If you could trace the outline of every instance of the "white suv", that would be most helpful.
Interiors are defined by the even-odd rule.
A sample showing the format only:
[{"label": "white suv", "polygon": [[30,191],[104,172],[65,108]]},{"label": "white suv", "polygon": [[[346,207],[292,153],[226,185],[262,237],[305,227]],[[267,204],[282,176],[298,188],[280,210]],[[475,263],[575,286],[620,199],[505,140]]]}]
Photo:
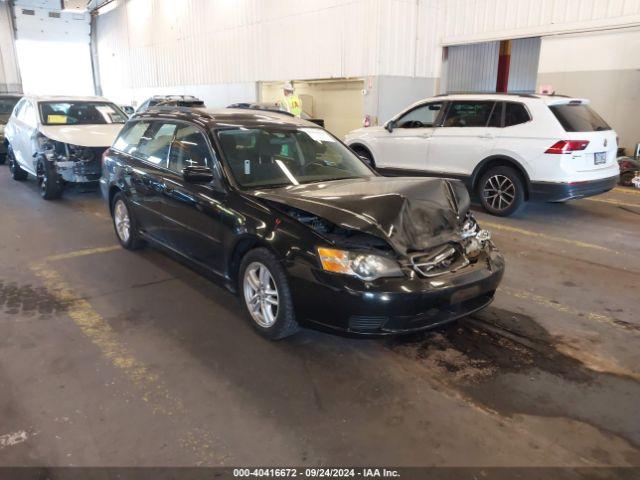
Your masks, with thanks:
[{"label": "white suv", "polygon": [[394,117],[382,127],[361,128],[346,135],[345,142],[358,154],[383,173],[408,176],[413,175],[441,176],[462,179],[472,193],[476,193],[484,208],[492,214],[506,216],[515,213],[528,200],[559,202],[603,193],[613,188],[618,183],[619,169],[616,159],[617,145],[616,134],[590,106],[588,100],[565,97],[528,94],[452,94],[429,98],[416,103]]}]

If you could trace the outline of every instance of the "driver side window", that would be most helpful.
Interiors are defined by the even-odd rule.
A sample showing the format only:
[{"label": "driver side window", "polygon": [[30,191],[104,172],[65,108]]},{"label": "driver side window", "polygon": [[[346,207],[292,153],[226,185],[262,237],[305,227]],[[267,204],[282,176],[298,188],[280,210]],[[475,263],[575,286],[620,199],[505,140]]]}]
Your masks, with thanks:
[{"label": "driver side window", "polygon": [[443,105],[442,101],[435,103],[430,103],[419,106],[408,112],[401,117],[396,122],[398,128],[427,128],[434,127]]}]

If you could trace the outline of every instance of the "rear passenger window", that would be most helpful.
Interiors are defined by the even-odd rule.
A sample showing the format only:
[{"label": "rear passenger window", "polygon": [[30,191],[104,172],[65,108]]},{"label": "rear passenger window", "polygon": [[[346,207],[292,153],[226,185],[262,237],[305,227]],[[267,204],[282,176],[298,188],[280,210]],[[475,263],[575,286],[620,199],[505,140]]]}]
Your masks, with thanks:
[{"label": "rear passenger window", "polygon": [[180,126],[177,130],[174,140],[172,144],[169,159],[169,166],[168,168],[176,172],[181,173],[184,168],[190,166],[212,166],[212,160],[210,150],[204,137],[198,129],[192,126]]},{"label": "rear passenger window", "polygon": [[505,109],[505,127],[512,126],[528,122],[531,119],[525,106],[521,103],[507,102]]},{"label": "rear passenger window", "polygon": [[445,127],[485,127],[487,124],[495,103],[497,103],[492,101],[452,101],[448,110],[443,125]]},{"label": "rear passenger window", "polygon": [[114,143],[112,148],[128,154],[132,154],[136,151],[141,138],[149,126],[151,122],[146,122],[134,122],[127,124]]},{"label": "rear passenger window", "polygon": [[166,165],[169,150],[176,128],[176,124],[172,123],[152,122],[140,139],[137,149],[134,155],[151,163],[162,166]]}]

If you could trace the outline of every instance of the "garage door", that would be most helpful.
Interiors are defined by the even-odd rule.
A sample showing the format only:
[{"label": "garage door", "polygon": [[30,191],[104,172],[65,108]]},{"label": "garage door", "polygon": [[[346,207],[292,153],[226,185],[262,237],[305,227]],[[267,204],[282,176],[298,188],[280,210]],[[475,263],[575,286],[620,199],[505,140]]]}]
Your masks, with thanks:
[{"label": "garage door", "polygon": [[90,17],[88,13],[74,13],[35,7],[26,8],[16,4],[14,8],[16,23],[16,47],[24,91],[31,94],[94,95],[94,90],[89,41],[90,28],[89,23]]},{"label": "garage door", "polygon": [[[492,92],[496,91],[500,50],[500,41],[492,41],[472,44],[448,47],[446,63],[446,92]],[[538,63],[540,52],[540,37],[510,40],[510,57],[508,77],[508,91],[517,92],[535,92]]]}]

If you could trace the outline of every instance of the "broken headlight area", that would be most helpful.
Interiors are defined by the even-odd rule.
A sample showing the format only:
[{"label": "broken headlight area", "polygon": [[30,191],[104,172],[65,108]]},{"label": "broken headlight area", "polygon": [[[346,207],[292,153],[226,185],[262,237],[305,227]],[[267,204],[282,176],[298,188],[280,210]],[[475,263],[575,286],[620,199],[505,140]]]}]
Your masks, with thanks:
[{"label": "broken headlight area", "polygon": [[340,227],[320,217],[295,208],[290,207],[285,210],[287,214],[319,233],[325,238],[331,241],[337,248],[318,247],[318,253],[322,267],[326,271],[354,276],[366,281],[370,281],[384,277],[403,277],[404,273],[399,264],[392,256],[392,249],[384,240],[369,234],[355,230]]},{"label": "broken headlight area", "polygon": [[318,252],[322,266],[325,271],[355,276],[363,280],[370,281],[385,277],[402,277],[404,274],[398,262],[391,258],[376,254],[365,252],[361,252],[347,251],[338,249],[319,247]]},{"label": "broken headlight area", "polygon": [[57,172],[65,181],[72,182],[89,182],[98,180],[101,173],[101,157],[106,147],[88,147],[69,144],[57,141],[41,136],[38,140],[39,149],[42,153],[47,161],[54,162]]},{"label": "broken headlight area", "polygon": [[490,232],[480,228],[472,214],[468,213],[462,225],[460,233],[460,240],[456,242],[450,242],[425,252],[416,252],[409,255],[409,261],[405,266],[410,268],[421,276],[428,278],[454,272],[477,262],[482,252],[493,246]]},{"label": "broken headlight area", "polygon": [[470,257],[474,258],[491,243],[491,233],[487,230],[481,229],[473,215],[469,212],[466,217],[461,229],[460,237],[461,237],[460,245],[461,245],[465,254]]}]

